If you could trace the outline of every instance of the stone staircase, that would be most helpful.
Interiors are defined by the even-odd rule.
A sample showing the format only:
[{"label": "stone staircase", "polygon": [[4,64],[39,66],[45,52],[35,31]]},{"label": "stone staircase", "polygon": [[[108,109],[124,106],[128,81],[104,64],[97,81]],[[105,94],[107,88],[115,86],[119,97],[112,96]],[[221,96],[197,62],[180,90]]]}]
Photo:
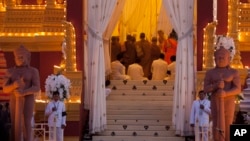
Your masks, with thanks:
[{"label": "stone staircase", "polygon": [[97,134],[92,137],[92,141],[183,141],[186,139],[183,137],[179,137],[175,136],[175,131],[172,125],[172,118],[173,96],[173,86],[174,82],[173,80],[155,81],[150,80],[146,81],[142,81],[130,80],[126,81],[118,80],[112,80],[110,87],[112,90],[111,94],[107,98],[107,129],[103,133]]}]

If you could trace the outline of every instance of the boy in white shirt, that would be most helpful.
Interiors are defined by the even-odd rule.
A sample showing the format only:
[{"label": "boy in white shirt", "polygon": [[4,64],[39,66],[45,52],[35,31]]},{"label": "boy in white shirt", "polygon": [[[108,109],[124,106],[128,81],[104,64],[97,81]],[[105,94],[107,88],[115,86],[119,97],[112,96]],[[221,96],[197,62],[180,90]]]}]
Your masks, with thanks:
[{"label": "boy in white shirt", "polygon": [[211,113],[210,105],[210,101],[206,98],[206,95],[202,89],[200,92],[199,90],[199,99],[194,101],[193,102],[190,117],[190,126],[193,127],[194,127],[195,133],[195,140],[198,141],[208,141],[209,122],[209,116]]},{"label": "boy in white shirt", "polygon": [[[63,101],[60,101],[59,93],[60,92],[57,91],[53,92],[53,100],[49,102],[47,106],[45,111],[45,115],[48,116],[48,124],[50,133],[49,138],[49,140],[59,141],[63,141],[63,135],[64,137],[63,131],[64,133],[64,129],[66,126],[66,114],[65,105]],[[55,132],[56,135],[54,135],[54,130]],[[53,138],[56,137],[56,139]],[[55,130],[54,128],[55,126]]]}]

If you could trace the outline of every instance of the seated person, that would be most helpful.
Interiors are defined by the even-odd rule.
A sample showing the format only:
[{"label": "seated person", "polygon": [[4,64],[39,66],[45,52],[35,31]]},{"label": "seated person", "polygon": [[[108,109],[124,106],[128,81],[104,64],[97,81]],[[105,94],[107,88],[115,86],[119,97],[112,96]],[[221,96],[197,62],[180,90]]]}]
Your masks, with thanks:
[{"label": "seated person", "polygon": [[152,80],[164,80],[167,76],[168,64],[164,59],[165,56],[162,52],[159,57],[159,59],[153,61],[151,68],[152,76]]},{"label": "seated person", "polygon": [[174,55],[170,57],[171,63],[168,65],[168,69],[167,74],[172,78],[174,78],[176,70],[176,56]]},{"label": "seated person", "polygon": [[125,74],[125,66],[121,63],[122,57],[123,59],[123,55],[124,54],[120,53],[116,56],[116,60],[111,63],[111,76],[110,76],[112,80],[127,80],[131,78],[129,76]]},{"label": "seated person", "polygon": [[143,69],[141,65],[139,65],[140,61],[140,58],[136,58],[135,61],[135,63],[134,63],[130,65],[129,65],[128,69],[128,73],[126,73],[130,76],[131,80],[149,80],[145,77],[143,77],[144,75]]}]

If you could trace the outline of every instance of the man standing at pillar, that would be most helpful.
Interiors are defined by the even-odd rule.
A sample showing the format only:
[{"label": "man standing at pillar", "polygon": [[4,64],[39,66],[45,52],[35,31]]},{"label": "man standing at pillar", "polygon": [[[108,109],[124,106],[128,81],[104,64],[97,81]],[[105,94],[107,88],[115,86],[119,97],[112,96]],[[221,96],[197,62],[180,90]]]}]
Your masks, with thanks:
[{"label": "man standing at pillar", "polygon": [[216,50],[214,54],[216,67],[206,72],[204,83],[204,91],[210,93],[211,93],[211,106],[213,126],[213,135],[214,141],[229,141],[230,135],[230,124],[233,123],[235,107],[235,96],[241,92],[241,86],[240,77],[238,71],[234,69],[229,66],[230,62],[234,55],[235,51],[233,40],[234,39],[222,36],[217,37]]}]

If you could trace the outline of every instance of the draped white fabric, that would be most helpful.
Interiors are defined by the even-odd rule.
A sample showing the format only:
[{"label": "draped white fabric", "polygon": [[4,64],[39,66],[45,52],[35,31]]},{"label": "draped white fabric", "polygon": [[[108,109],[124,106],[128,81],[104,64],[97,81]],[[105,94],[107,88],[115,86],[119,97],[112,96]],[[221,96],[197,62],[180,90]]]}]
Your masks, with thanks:
[{"label": "draped white fabric", "polygon": [[172,27],[170,23],[166,18],[164,8],[162,11],[162,0],[143,0],[143,3],[142,0],[126,0],[126,2],[120,19],[118,23],[114,34],[118,36],[120,36],[121,42],[125,41],[126,37],[127,34],[131,34],[137,38],[137,40],[139,40],[139,36],[141,32],[144,32],[146,36],[146,39],[151,40],[151,37],[156,36],[157,36],[157,30],[161,30],[165,31],[165,34],[168,35],[172,29]]},{"label": "draped white fabric", "polygon": [[86,27],[88,27],[87,32],[87,37],[88,37],[84,54],[85,58],[86,58],[85,63],[85,75],[86,79],[84,103],[85,108],[90,110],[89,117],[89,123],[90,133],[94,133],[103,131],[106,127],[106,106],[105,83],[105,66],[103,38],[103,34],[107,27],[116,5],[117,5],[117,0],[87,0],[87,23]]},{"label": "draped white fabric", "polygon": [[104,41],[104,56],[105,58],[104,57],[105,63],[105,73],[107,77],[108,73],[109,75],[111,70],[110,59],[109,42],[109,38],[110,38],[119,19],[122,13],[126,0],[117,0],[117,4],[115,5],[115,9],[113,13],[111,19],[113,20],[110,20],[108,25],[103,35]]},{"label": "draped white fabric", "polygon": [[169,35],[171,32],[173,28],[173,27],[168,15],[167,14],[166,10],[164,5],[161,5],[160,11],[157,23],[157,31],[160,30],[164,31],[165,35]]},{"label": "draped white fabric", "polygon": [[194,79],[195,75],[194,68],[194,61],[193,57],[194,53],[193,44],[193,12],[194,0],[163,0],[163,5],[164,5],[171,22],[178,35],[178,41],[176,67],[176,74],[174,90],[174,94],[173,117],[173,121],[177,135],[185,136],[193,134],[189,124],[189,119],[190,111],[193,100],[193,95],[192,95],[195,90]]}]

